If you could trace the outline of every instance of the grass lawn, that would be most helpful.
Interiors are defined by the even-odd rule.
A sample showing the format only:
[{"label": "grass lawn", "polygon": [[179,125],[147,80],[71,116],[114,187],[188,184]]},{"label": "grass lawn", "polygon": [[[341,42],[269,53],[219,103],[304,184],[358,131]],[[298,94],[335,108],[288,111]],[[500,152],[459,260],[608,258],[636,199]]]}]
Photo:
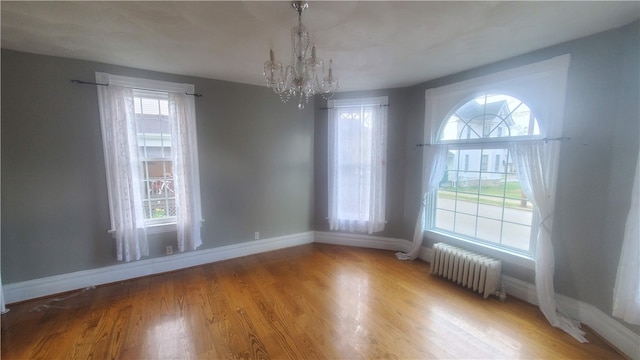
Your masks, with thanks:
[{"label": "grass lawn", "polygon": [[[457,198],[469,201],[492,205],[502,206],[504,196],[505,206],[510,207],[524,209],[521,201],[524,195],[518,181],[504,183],[497,186],[460,186],[456,187],[448,186],[441,186],[438,192],[439,197],[452,199],[456,198],[456,189],[457,191]],[[531,204],[526,201],[526,209],[531,209]]]}]

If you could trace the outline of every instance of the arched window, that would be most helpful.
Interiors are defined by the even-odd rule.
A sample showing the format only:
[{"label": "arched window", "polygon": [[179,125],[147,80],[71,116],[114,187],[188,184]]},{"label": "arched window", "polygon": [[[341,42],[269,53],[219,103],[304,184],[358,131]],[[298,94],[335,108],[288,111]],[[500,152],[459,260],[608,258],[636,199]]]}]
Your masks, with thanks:
[{"label": "arched window", "polygon": [[[436,241],[461,242],[480,248],[513,264],[525,266],[535,264],[535,276],[536,290],[541,310],[550,323],[562,329],[580,341],[584,341],[583,333],[572,320],[559,312],[555,302],[553,286],[553,225],[557,176],[560,154],[560,140],[566,139],[563,135],[564,101],[570,55],[558,57],[484,76],[426,90],[425,95],[425,139],[429,149],[423,157],[422,189],[420,196],[424,205],[417,218],[412,248],[410,252],[397,254],[399,258],[411,258],[418,255],[424,235]],[[535,209],[529,200],[536,201]],[[526,199],[525,192],[532,198]]]},{"label": "arched window", "polygon": [[522,101],[511,96],[500,94],[485,94],[467,101],[453,110],[441,130],[439,138],[440,142],[467,140],[474,140],[521,137],[535,137],[541,135],[537,120],[530,108]]},{"label": "arched window", "polygon": [[504,94],[486,93],[463,102],[452,109],[443,121],[438,136],[438,143],[447,145],[448,150],[446,171],[439,185],[432,215],[432,229],[458,237],[528,254],[532,252],[532,227],[534,212],[532,206],[524,194],[508,146],[509,142],[541,137],[540,127],[534,113],[523,100]]}]

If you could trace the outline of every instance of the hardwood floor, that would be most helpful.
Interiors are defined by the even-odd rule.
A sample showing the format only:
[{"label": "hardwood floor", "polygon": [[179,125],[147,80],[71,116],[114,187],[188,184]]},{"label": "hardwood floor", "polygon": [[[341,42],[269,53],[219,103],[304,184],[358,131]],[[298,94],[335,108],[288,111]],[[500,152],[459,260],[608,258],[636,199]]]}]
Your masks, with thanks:
[{"label": "hardwood floor", "polygon": [[57,296],[65,300],[41,299],[8,306],[12,311],[2,316],[1,354],[3,359],[227,359],[285,358],[300,359],[361,359],[380,358],[403,359],[449,358],[532,358],[617,359],[623,357],[592,333],[587,334],[590,343],[580,344],[568,335],[550,326],[536,307],[511,297],[503,304],[494,297],[484,300],[481,296],[427,273],[429,264],[421,261],[405,262],[397,260],[392,252],[321,244],[312,244],[221,262]]}]

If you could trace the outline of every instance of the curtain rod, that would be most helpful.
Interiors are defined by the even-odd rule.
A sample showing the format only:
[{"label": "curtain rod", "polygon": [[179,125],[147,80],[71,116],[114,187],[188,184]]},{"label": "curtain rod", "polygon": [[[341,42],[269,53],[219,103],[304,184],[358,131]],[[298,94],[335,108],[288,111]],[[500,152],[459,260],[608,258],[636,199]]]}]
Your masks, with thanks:
[{"label": "curtain rod", "polygon": [[[325,110],[339,108],[343,108],[352,107],[352,105],[346,105],[342,106],[326,107],[321,107],[318,109],[322,110]],[[387,104],[378,104],[377,105],[381,107],[388,107],[391,105]],[[372,105],[375,106],[376,104],[374,104]],[[363,105],[366,106],[368,105]]]},{"label": "curtain rod", "polygon": [[[437,145],[464,145],[472,143],[479,144],[489,144],[506,143],[515,141],[513,140],[495,140],[493,141],[487,141],[465,142],[455,142],[439,144]],[[570,137],[557,137],[555,138],[530,139],[525,140],[537,140],[545,142],[552,141],[567,141],[571,139]],[[423,144],[416,144],[417,147],[428,147],[433,144],[427,143]]]},{"label": "curtain rod", "polygon": [[[71,83],[77,84],[88,85],[105,86],[109,86],[109,84],[102,83],[90,82],[74,79],[70,79]],[[204,96],[200,93],[189,93],[185,92],[185,96],[186,95],[202,98]],[[163,92],[163,91],[152,89],[136,88],[132,89],[150,91]]]}]

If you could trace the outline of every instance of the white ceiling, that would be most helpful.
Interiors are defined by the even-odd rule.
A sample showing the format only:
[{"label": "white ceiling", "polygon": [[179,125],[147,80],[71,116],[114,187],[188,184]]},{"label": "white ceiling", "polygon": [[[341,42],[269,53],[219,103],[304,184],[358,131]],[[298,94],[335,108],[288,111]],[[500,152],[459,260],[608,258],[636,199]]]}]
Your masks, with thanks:
[{"label": "white ceiling", "polygon": [[[341,90],[361,90],[407,86],[627,24],[640,18],[640,1],[573,2],[539,1],[497,2],[421,1],[313,1],[303,15],[303,21],[317,47],[319,57],[334,60],[334,73],[340,78]],[[1,48],[94,61],[164,72],[263,85],[262,67],[270,48],[274,49],[277,59],[286,65],[290,60],[290,29],[297,21],[297,14],[288,1],[166,2],[55,2],[13,2],[2,0],[1,5]]]}]

